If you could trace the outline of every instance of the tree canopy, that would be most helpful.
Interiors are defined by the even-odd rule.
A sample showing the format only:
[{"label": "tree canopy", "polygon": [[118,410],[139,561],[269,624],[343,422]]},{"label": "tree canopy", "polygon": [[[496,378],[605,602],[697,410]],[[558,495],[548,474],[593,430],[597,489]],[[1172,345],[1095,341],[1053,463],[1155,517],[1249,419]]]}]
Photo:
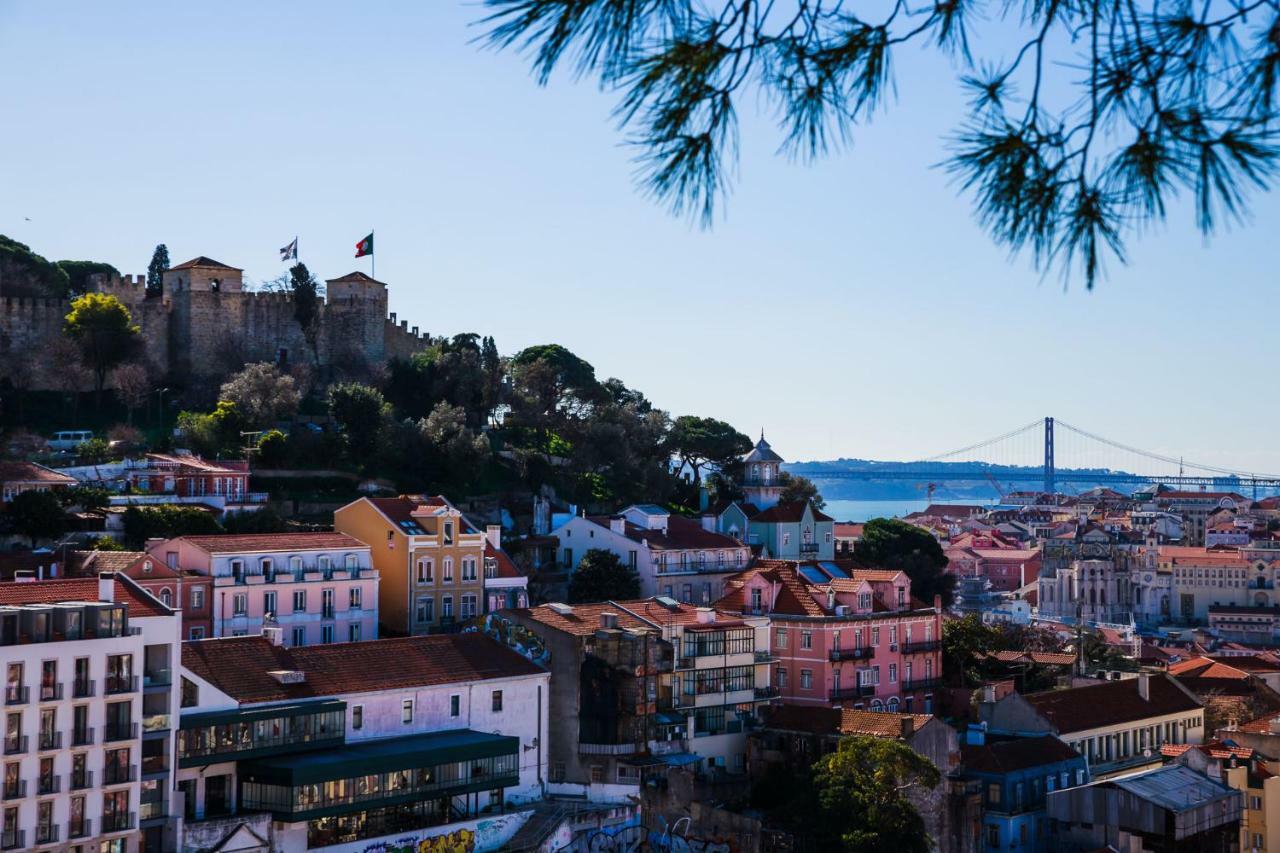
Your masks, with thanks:
[{"label": "tree canopy", "polygon": [[1273,0],[1209,0],[1197,5],[1136,0],[1065,2],[1028,0],[999,7],[979,0],[957,0],[914,7],[895,2],[868,6],[837,0],[799,0],[785,4],[689,0],[485,0],[489,44],[526,51],[541,84],[562,64],[620,94],[616,117],[638,152],[639,183],[658,200],[710,222],[736,164],[738,104],[758,101],[774,112],[785,154],[808,161],[850,144],[857,130],[883,108],[895,90],[893,68],[914,47],[939,51],[948,57],[969,109],[949,140],[948,168],[962,189],[972,194],[977,218],[995,240],[1015,251],[1029,250],[1037,265],[1078,273],[1092,288],[1107,253],[1124,260],[1124,241],[1165,216],[1169,202],[1182,190],[1192,195],[1195,223],[1208,234],[1222,218],[1238,220],[1248,212],[1248,191],[1271,186],[1280,149],[1280,4]]},{"label": "tree canopy", "polygon": [[778,500],[785,503],[800,502],[811,502],[815,510],[822,510],[826,504],[825,500],[819,492],[815,483],[807,477],[789,472],[783,471],[778,475],[778,481],[783,487]]},{"label": "tree canopy", "polygon": [[167,247],[163,242],[155,247],[152,258],[148,266],[146,290],[148,297],[161,295],[163,288],[163,274],[170,266],[170,259]]},{"label": "tree canopy", "polygon": [[257,428],[269,427],[279,420],[293,415],[297,410],[301,397],[293,377],[281,373],[275,365],[265,362],[249,365],[226,381],[220,388],[220,399],[232,402],[249,426]]},{"label": "tree canopy", "polygon": [[0,234],[0,277],[5,280],[5,295],[63,298],[70,292],[70,282],[67,273],[58,265],[33,252],[27,245]]},{"label": "tree canopy", "polygon": [[108,373],[134,355],[140,346],[140,328],[135,325],[127,308],[113,295],[94,292],[81,295],[71,302],[71,312],[66,315],[63,327],[64,334],[76,343],[84,363],[93,373],[96,393],[99,401]]},{"label": "tree canopy", "polygon": [[638,598],[640,593],[640,584],[638,575],[634,569],[624,565],[616,554],[600,549],[589,549],[581,558],[571,577],[568,592],[570,603],[588,603],[612,600],[624,600]]},{"label": "tree canopy", "polygon": [[17,532],[28,537],[33,548],[39,540],[55,539],[68,530],[68,520],[59,497],[51,491],[26,490],[16,495],[8,505],[7,513],[11,524]]},{"label": "tree canopy", "polygon": [[668,438],[671,451],[679,461],[682,468],[687,467],[692,472],[694,481],[698,483],[702,482],[702,469],[708,465],[718,469],[732,464],[752,448],[751,440],[726,422],[714,418],[685,415],[674,419]]},{"label": "tree canopy", "polygon": [[954,596],[956,578],[944,571],[948,562],[937,540],[927,531],[898,519],[875,518],[870,520],[864,525],[862,538],[855,544],[854,557],[865,565],[902,570],[912,579],[912,596],[931,604],[935,595],[940,595],[944,606],[949,606]]},{"label": "tree canopy", "polygon": [[345,443],[353,461],[362,467],[368,465],[369,460],[377,449],[378,437],[390,413],[390,408],[385,401],[381,392],[372,387],[355,383],[343,383],[331,387],[328,394],[329,412],[343,432]]},{"label": "tree canopy", "polygon": [[104,262],[86,261],[60,260],[56,265],[67,274],[68,282],[68,295],[76,295],[87,292],[89,288],[89,277],[96,274],[105,274],[111,276],[120,276],[119,270],[112,265]]}]

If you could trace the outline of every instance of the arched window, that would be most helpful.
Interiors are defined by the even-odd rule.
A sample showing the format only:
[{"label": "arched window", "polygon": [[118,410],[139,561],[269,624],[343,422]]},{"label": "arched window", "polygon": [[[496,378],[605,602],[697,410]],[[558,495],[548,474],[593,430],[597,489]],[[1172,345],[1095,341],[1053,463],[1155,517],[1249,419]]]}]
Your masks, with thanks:
[{"label": "arched window", "polygon": [[870,703],[870,710],[875,711],[883,711],[884,709],[883,704],[881,700],[877,698],[873,698]]},{"label": "arched window", "polygon": [[317,565],[320,570],[328,570],[331,566],[331,558],[326,554],[321,554],[317,560]]},{"label": "arched window", "polygon": [[289,567],[292,572],[301,572],[303,567],[301,556],[289,556]]},{"label": "arched window", "polygon": [[172,606],[172,594],[170,589],[165,588],[161,590],[159,598],[162,603],[167,607]]},{"label": "arched window", "polygon": [[898,697],[890,697],[887,701],[887,710],[890,712],[897,712],[899,705],[899,701]]},{"label": "arched window", "polygon": [[346,554],[344,557],[344,565],[349,570],[358,568],[358,557],[354,554]]}]

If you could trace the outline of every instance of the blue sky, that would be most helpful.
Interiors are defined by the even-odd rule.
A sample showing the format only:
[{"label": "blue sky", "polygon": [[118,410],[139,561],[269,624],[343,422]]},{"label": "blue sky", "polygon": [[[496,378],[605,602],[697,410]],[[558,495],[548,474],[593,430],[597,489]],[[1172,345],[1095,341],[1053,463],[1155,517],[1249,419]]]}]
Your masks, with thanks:
[{"label": "blue sky", "polygon": [[1126,443],[1212,463],[1280,472],[1273,427],[1279,406],[1268,386],[1280,346],[1262,316],[1276,304],[1280,196],[1256,197],[1252,222],[1205,241],[1194,231],[1186,205],[1175,206],[1170,223],[1131,244],[1131,258],[1090,293],[1041,275],[988,240],[941,169],[945,134],[962,114],[963,100],[947,62],[909,48],[896,57],[897,100],[844,151],[808,167],[776,156],[778,136],[768,115],[743,112],[741,165],[726,214],[708,231],[671,216],[634,189],[629,151],[610,118],[613,97],[561,74],[547,89],[535,86],[522,59],[475,46],[477,6],[452,3],[50,3],[0,2],[0,97],[0,229],[48,257],[107,260],[126,272],[143,272],[156,242],[167,242],[174,262],[205,253],[263,280],[283,271],[276,250],[298,234],[304,261],[322,278],[370,268],[352,257],[355,241],[377,228],[378,277],[390,284],[392,311],[436,335],[472,331],[494,335],[504,353],[540,342],[558,341],[676,414],[715,415],[754,435],[762,426],[786,458],[930,456],[1050,414]]}]

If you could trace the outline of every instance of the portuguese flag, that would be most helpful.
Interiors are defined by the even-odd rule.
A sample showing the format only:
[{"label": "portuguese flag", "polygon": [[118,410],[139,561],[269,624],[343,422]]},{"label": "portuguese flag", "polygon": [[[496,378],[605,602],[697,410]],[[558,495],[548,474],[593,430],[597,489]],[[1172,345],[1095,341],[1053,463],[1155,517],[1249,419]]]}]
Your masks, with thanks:
[{"label": "portuguese flag", "polygon": [[355,257],[358,258],[368,255],[374,254],[374,236],[372,232],[356,244],[356,250]]}]

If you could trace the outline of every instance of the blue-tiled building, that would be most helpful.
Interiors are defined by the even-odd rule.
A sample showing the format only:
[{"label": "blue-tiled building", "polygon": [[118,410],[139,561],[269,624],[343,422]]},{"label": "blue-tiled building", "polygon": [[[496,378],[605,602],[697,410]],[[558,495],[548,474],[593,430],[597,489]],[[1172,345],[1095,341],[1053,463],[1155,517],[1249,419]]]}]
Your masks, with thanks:
[{"label": "blue-tiled building", "polygon": [[1022,737],[990,736],[982,728],[972,727],[961,748],[962,778],[980,784],[982,799],[982,829],[979,849],[987,851],[1017,849],[1023,853],[1049,851],[1052,844],[1046,814],[1046,797],[1049,792],[1085,784],[1090,780],[1086,760],[1071,747],[1053,735]]}]

